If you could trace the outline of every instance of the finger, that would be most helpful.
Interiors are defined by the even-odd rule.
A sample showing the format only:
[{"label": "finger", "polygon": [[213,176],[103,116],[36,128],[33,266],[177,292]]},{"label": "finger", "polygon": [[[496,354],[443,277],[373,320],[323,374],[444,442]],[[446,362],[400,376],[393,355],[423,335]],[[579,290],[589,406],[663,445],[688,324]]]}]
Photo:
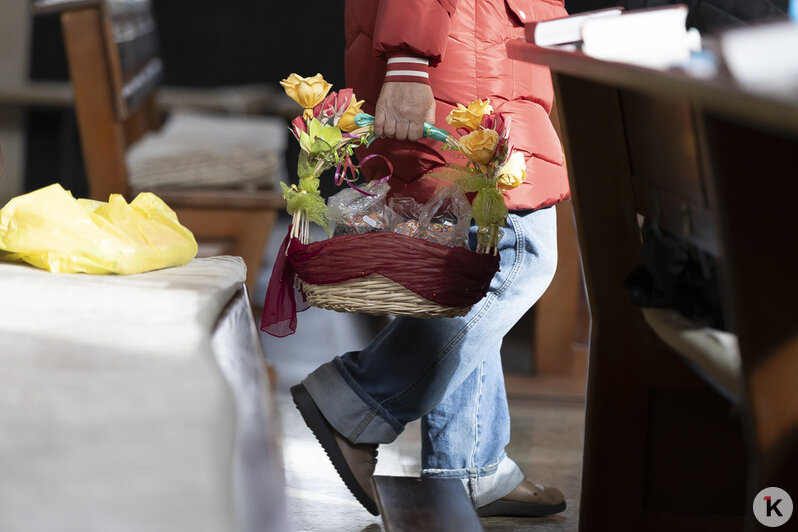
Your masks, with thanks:
[{"label": "finger", "polygon": [[425,121],[432,125],[435,125],[436,107],[436,103],[434,99],[433,99],[430,106],[427,109]]},{"label": "finger", "polygon": [[416,141],[420,140],[423,136],[424,127],[422,122],[413,122],[409,124],[407,139],[411,141]]},{"label": "finger", "polygon": [[408,137],[409,123],[407,120],[400,120],[396,122],[396,128],[394,138],[401,141],[407,140]]},{"label": "finger", "polygon": [[375,111],[374,127],[374,131],[375,135],[380,136],[384,136],[384,127],[386,119],[386,116],[381,106],[378,106]]},{"label": "finger", "polygon": [[386,117],[383,128],[383,132],[382,136],[389,138],[394,138],[396,131],[396,120],[392,118],[388,118]]}]

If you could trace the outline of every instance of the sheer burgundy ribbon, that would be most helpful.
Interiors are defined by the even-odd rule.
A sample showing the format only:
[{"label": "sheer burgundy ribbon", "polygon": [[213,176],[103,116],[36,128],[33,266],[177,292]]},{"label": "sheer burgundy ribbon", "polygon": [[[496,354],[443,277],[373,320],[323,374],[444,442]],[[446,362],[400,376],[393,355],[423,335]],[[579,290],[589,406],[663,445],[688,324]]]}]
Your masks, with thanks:
[{"label": "sheer burgundy ribbon", "polygon": [[378,274],[388,278],[428,300],[447,306],[470,306],[481,300],[487,292],[492,278],[499,268],[499,256],[475,253],[464,248],[454,248],[391,232],[379,232],[356,235],[345,235],[310,244],[302,244],[296,239],[291,239],[289,230],[275,262],[266,295],[260,329],[279,338],[296,332],[296,314],[309,306],[294,283],[296,277],[307,283],[319,285],[334,283]]},{"label": "sheer burgundy ribbon", "polygon": [[301,292],[296,288],[296,276],[295,271],[287,256],[287,248],[290,242],[291,230],[289,226],[289,230],[281,245],[276,258],[265,297],[264,308],[261,320],[261,330],[278,337],[283,337],[293,334],[296,330],[297,321],[296,314],[307,309],[310,305],[306,302]]}]

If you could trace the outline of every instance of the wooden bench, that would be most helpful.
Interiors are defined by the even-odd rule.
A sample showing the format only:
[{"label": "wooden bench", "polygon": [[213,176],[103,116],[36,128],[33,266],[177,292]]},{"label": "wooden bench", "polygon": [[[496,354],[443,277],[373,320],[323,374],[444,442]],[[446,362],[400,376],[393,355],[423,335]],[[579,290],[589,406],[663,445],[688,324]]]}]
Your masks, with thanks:
[{"label": "wooden bench", "polygon": [[[798,101],[786,101],[745,93],[728,79],[694,79],[683,73],[657,71],[595,60],[578,52],[540,48],[522,41],[509,44],[511,56],[551,67],[563,131],[589,303],[592,316],[580,520],[580,530],[651,531],[726,531],[759,529],[751,510],[757,492],[775,485],[798,497],[798,321],[795,310],[798,255],[794,201],[798,191],[794,162],[798,144]],[[712,333],[666,310],[637,308],[623,289],[623,280],[638,261],[641,215],[713,256],[718,268],[723,311],[733,337],[712,338]]]},{"label": "wooden bench", "polygon": [[[195,167],[185,171],[184,165],[210,156],[216,123],[227,131],[235,130],[237,136],[260,137],[285,134],[281,119],[231,118],[207,117],[206,127],[196,126],[196,121],[182,129],[193,130],[187,139],[176,142],[194,149],[183,154],[168,153],[156,163],[156,169],[163,179],[160,183],[138,178],[136,172],[131,172],[128,148],[134,151],[149,139],[144,135],[159,131],[164,124],[163,116],[157,104],[156,95],[163,67],[158,53],[155,22],[149,0],[122,2],[115,0],[43,0],[35,4],[34,11],[39,14],[60,13],[84,159],[91,197],[104,201],[114,192],[130,197],[143,190],[154,192],[175,210],[181,222],[194,232],[200,244],[200,255],[231,254],[243,257],[248,269],[247,284],[252,293],[261,264],[264,247],[278,213],[285,206],[281,195],[275,188],[274,176],[264,176],[265,180],[249,175],[237,185],[235,175],[209,176],[201,183],[191,181],[192,174],[208,174]],[[258,151],[252,156],[250,146],[237,146],[239,151],[249,149],[246,163],[250,166],[259,162]],[[174,140],[172,136],[164,136],[148,142],[154,147]],[[216,134],[217,145],[225,146],[226,132]],[[204,131],[211,140],[200,144],[196,136]],[[168,122],[163,131],[179,129],[174,122]],[[169,178],[180,175],[180,181]]]},{"label": "wooden bench", "polygon": [[460,479],[451,479],[387,476],[375,475],[374,482],[380,513],[386,532],[483,532],[483,528]]}]

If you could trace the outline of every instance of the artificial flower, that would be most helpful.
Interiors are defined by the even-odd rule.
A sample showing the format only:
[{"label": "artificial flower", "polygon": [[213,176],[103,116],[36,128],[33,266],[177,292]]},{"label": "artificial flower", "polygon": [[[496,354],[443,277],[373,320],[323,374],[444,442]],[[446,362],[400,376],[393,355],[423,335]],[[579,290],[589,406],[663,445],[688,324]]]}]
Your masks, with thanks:
[{"label": "artificial flower", "polygon": [[287,95],[302,106],[305,110],[303,116],[307,119],[313,119],[313,108],[324,100],[332,85],[324,80],[321,74],[317,74],[313,77],[305,78],[293,73],[289,77],[279,82],[284,88]]},{"label": "artificial flower", "polygon": [[510,190],[519,186],[526,179],[526,163],[523,154],[519,151],[514,151],[510,156],[507,161],[497,172],[497,186],[503,190]]},{"label": "artificial flower", "polygon": [[308,132],[300,131],[299,138],[301,148],[310,154],[314,155],[333,150],[342,139],[341,129],[333,126],[324,125],[318,120],[314,118],[308,123]]},{"label": "artificial flower", "polygon": [[470,103],[468,107],[458,103],[456,108],[449,113],[446,118],[447,123],[456,128],[463,128],[469,131],[473,131],[479,128],[482,122],[483,116],[492,112],[493,108],[490,104],[490,99],[486,99],[485,101],[479,100]]},{"label": "artificial flower", "polygon": [[493,130],[478,129],[460,138],[459,142],[460,146],[460,151],[470,160],[475,163],[486,165],[492,160],[499,140],[498,134]]},{"label": "artificial flower", "polygon": [[320,103],[314,107],[313,112],[315,118],[319,119],[323,123],[327,123],[332,119],[334,125],[349,106],[353,95],[353,89],[346,88],[337,92],[332,92]]},{"label": "artificial flower", "polygon": [[304,132],[307,133],[307,126],[305,121],[302,116],[297,116],[291,123],[291,128],[292,132],[297,140],[301,139],[300,138],[300,133]]},{"label": "artificial flower", "polygon": [[480,125],[484,129],[491,129],[496,131],[501,138],[509,134],[509,118],[507,118],[501,113],[489,113],[482,116]]},{"label": "artificial flower", "polygon": [[361,107],[365,100],[357,100],[354,94],[352,94],[350,103],[342,115],[337,124],[340,129],[345,132],[349,132],[353,131],[359,127],[354,121],[356,115],[362,112]]},{"label": "artificial flower", "polygon": [[326,121],[335,114],[336,109],[337,97],[336,92],[332,92],[327,95],[325,99],[313,108],[313,117],[321,121]]}]

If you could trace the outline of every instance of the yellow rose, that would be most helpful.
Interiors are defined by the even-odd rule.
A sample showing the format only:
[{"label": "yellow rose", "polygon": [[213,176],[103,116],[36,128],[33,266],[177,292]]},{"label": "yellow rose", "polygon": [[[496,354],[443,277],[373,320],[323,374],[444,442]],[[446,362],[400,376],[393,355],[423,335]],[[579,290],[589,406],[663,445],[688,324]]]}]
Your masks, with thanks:
[{"label": "yellow rose", "polygon": [[491,161],[499,139],[497,132],[493,130],[478,129],[460,138],[460,151],[470,160],[479,164],[487,164]]},{"label": "yellow rose", "polygon": [[284,88],[287,95],[302,106],[305,110],[304,117],[308,119],[313,119],[313,108],[324,100],[332,85],[324,80],[321,74],[317,74],[313,77],[305,78],[293,73],[288,78],[281,81],[280,83]]},{"label": "yellow rose", "polygon": [[456,128],[464,128],[473,131],[479,128],[484,114],[489,114],[493,109],[490,103],[490,99],[484,101],[478,100],[471,103],[466,107],[459,103],[457,104],[457,108],[453,109],[446,118],[447,123]]},{"label": "yellow rose", "polygon": [[364,100],[357,101],[356,97],[352,94],[351,102],[349,106],[338,121],[337,125],[342,131],[351,132],[359,127],[354,122],[354,118],[357,114],[362,112],[361,107],[364,102]]},{"label": "yellow rose", "polygon": [[499,169],[498,174],[497,183],[499,188],[505,190],[510,190],[519,186],[526,179],[526,163],[523,154],[517,151],[514,151],[504,165]]}]

